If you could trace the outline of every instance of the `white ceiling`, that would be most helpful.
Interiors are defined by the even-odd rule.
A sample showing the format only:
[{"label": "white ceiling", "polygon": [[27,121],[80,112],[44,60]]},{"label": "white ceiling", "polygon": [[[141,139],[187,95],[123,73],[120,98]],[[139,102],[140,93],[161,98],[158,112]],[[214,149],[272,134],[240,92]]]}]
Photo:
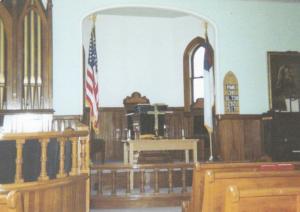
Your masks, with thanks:
[{"label": "white ceiling", "polygon": [[[99,12],[98,14],[101,15],[107,15],[128,16],[149,17],[172,18],[175,18],[179,17],[188,16],[189,14],[183,12],[165,9],[152,8],[144,7],[124,7],[122,8],[116,8],[104,10]],[[279,2],[296,3],[300,3],[300,0],[235,0],[238,1],[246,1],[267,2]]]},{"label": "white ceiling", "polygon": [[126,7],[122,8],[117,8],[105,10],[98,13],[100,15],[104,15],[102,14],[109,15],[128,16],[150,17],[172,18],[187,16],[188,14],[181,12],[172,10],[160,9],[155,8],[131,7]]},{"label": "white ceiling", "polygon": [[266,1],[269,2],[289,2],[296,3],[300,3],[300,0],[239,0],[242,1],[251,1],[266,2]]}]

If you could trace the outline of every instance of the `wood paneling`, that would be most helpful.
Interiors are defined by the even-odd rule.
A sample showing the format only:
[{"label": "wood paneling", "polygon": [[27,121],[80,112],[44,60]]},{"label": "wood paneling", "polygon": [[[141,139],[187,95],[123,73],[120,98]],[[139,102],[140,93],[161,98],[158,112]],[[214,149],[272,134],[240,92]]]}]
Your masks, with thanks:
[{"label": "wood paneling", "polygon": [[214,143],[217,147],[216,153],[222,160],[227,161],[236,161],[249,160],[251,161],[259,159],[262,155],[262,140],[261,115],[222,115],[224,116],[219,116],[216,133],[217,133],[217,141]]},{"label": "wood paneling", "polygon": [[[124,133],[127,126],[127,121],[124,108],[118,107],[106,107],[100,109],[100,125],[99,123],[100,138],[104,139],[105,143],[105,160],[112,160],[123,161],[123,143],[120,141],[126,137]],[[184,112],[184,107],[169,107],[168,110],[174,112],[171,114],[166,114],[166,125],[168,126],[168,130],[169,138],[181,138],[181,133],[183,128],[186,139],[187,138],[195,138],[193,135],[194,127],[193,120],[193,116],[189,113]],[[199,154],[198,160],[203,160],[204,158],[203,148],[204,144],[202,143],[199,147]],[[174,151],[171,156],[182,158],[183,155],[181,151],[178,152]]]},{"label": "wood paneling", "polygon": [[16,209],[16,212],[31,212],[36,211],[51,212],[55,211],[68,212],[82,212],[86,211],[86,191],[86,184],[88,181],[88,174],[81,174],[83,175],[48,181],[29,183],[20,184],[2,185],[0,186],[1,190],[7,191],[14,190],[20,193],[21,197],[17,203],[20,204],[20,199],[22,200],[21,204],[24,207],[22,211]]},{"label": "wood paneling", "polygon": [[[257,160],[262,156],[262,134],[261,115],[238,115],[223,115],[217,116],[216,139],[214,143],[214,154],[224,161]],[[105,140],[105,154],[106,160],[114,160],[123,161],[123,145],[120,139],[125,138],[124,131],[127,123],[124,108],[110,107],[112,108],[101,108],[100,115],[100,137]],[[169,107],[168,110],[174,112],[166,115],[166,124],[169,129],[169,138],[181,138],[181,132],[184,128],[186,138],[195,138],[194,133],[194,124],[193,120],[194,114],[191,112],[184,112],[184,107]],[[205,153],[199,153],[198,160],[202,160],[207,159],[208,155],[207,151],[209,147],[207,139],[206,141],[202,137],[203,141],[202,145],[205,146]],[[171,155],[176,158],[182,158],[183,156],[181,152],[175,152]]]},{"label": "wood paneling", "polygon": [[122,137],[124,137],[125,139],[124,131],[126,127],[126,121],[125,112],[123,108],[104,108],[100,109],[100,126],[99,128],[101,137],[105,142],[105,160],[123,160],[123,145],[121,141]]}]

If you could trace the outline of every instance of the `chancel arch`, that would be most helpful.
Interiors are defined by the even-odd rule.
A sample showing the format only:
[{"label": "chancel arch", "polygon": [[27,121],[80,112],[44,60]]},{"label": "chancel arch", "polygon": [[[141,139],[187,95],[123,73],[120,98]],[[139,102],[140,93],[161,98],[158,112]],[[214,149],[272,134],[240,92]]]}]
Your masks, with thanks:
[{"label": "chancel arch", "polygon": [[[207,19],[186,11],[164,8],[138,7],[117,7],[94,11],[83,19],[82,26],[83,44],[85,52],[84,64],[87,64],[91,31],[93,26],[92,15],[96,15],[95,27],[98,59],[98,80],[100,88],[100,128],[100,136],[106,143],[106,160],[122,160],[122,145],[120,141],[120,133],[126,127],[123,122],[124,116],[122,100],[127,96],[135,91],[139,92],[151,99],[151,104],[164,103],[175,113],[166,115],[166,120],[171,123],[168,127],[170,136],[181,138],[183,130],[186,138],[196,138],[203,137],[206,141],[207,133],[203,126],[203,99],[199,101],[189,102],[188,108],[192,108],[186,114],[184,97],[186,95],[184,79],[185,63],[183,59],[188,45],[190,56],[198,49],[203,50],[205,39],[205,23],[208,24],[207,32],[212,46],[215,46],[215,26]],[[196,44],[190,45],[192,40],[196,40]],[[116,121],[116,117],[123,117]],[[85,66],[83,72],[87,71]]]},{"label": "chancel arch", "polygon": [[[100,10],[92,13],[97,15],[96,28],[97,49],[99,65],[99,81],[102,91],[100,95],[100,100],[103,106],[121,106],[121,99],[136,90],[148,96],[154,102],[161,102],[166,101],[175,106],[183,106],[184,87],[183,82],[183,59],[184,51],[189,42],[196,37],[204,37],[205,31],[203,26],[205,22],[209,23],[209,34],[212,38],[210,40],[214,47],[215,26],[204,18],[195,15],[186,11],[164,8],[138,7],[129,6],[131,7],[119,7]],[[84,48],[87,54],[90,33],[92,22],[87,15],[82,22]],[[115,82],[116,85],[113,91],[110,88],[110,82]],[[157,90],[164,90],[164,94],[157,92]],[[110,98],[112,94],[117,98]],[[151,82],[156,82],[154,87]]]}]

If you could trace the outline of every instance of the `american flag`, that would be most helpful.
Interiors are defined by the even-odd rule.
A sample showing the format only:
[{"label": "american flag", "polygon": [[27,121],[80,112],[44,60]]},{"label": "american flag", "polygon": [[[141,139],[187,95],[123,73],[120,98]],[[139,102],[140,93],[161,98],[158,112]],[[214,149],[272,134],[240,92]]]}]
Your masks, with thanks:
[{"label": "american flag", "polygon": [[91,33],[90,41],[89,46],[89,53],[87,67],[85,79],[85,97],[87,104],[90,109],[90,121],[94,129],[97,129],[98,119],[99,96],[99,91],[98,80],[97,73],[98,75],[97,64],[97,56],[96,45],[95,30],[95,26],[93,26]]}]

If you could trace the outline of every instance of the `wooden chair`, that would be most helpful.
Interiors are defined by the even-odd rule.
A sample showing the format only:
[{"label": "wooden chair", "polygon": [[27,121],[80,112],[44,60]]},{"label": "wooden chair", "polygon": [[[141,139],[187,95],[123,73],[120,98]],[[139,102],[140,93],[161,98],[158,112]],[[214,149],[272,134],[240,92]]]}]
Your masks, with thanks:
[{"label": "wooden chair", "polygon": [[140,96],[142,95],[138,92],[136,91],[132,93],[131,96],[127,96],[123,101],[123,104],[126,111],[132,111],[134,106],[138,104],[150,104],[150,103],[149,99],[145,96]]},{"label": "wooden chair", "polygon": [[287,187],[281,188],[275,187],[264,189],[259,188],[255,189],[246,189],[242,190],[235,186],[229,186],[227,189],[225,201],[225,212],[242,212],[240,211],[247,212],[259,211],[286,212],[296,212],[300,211],[300,187]]},{"label": "wooden chair", "polygon": [[[214,171],[214,173],[219,172],[242,171],[257,171],[268,165],[274,165],[274,163],[268,162],[256,162],[248,163],[244,162],[240,162],[238,163],[196,163],[193,172],[193,176],[192,189],[191,200],[187,202],[189,203],[184,203],[184,207],[182,207],[182,211],[185,212],[190,212],[194,211],[196,212],[201,211],[203,201],[204,191],[204,186],[205,188],[204,182],[205,172],[209,170]],[[293,162],[294,168],[297,169],[300,167],[300,163],[298,162]],[[275,163],[278,164],[287,164],[285,163]]]}]

